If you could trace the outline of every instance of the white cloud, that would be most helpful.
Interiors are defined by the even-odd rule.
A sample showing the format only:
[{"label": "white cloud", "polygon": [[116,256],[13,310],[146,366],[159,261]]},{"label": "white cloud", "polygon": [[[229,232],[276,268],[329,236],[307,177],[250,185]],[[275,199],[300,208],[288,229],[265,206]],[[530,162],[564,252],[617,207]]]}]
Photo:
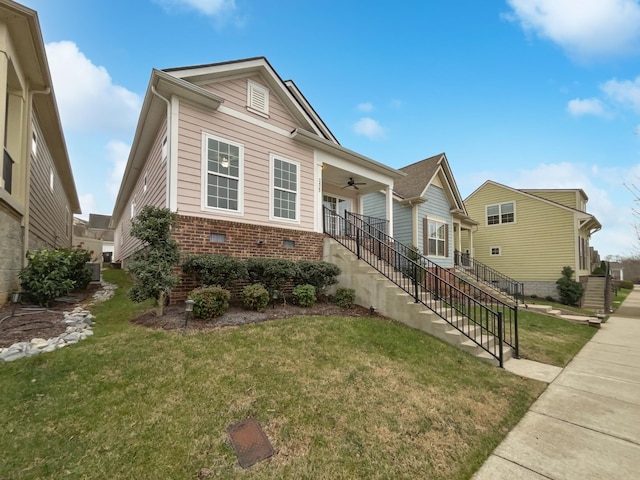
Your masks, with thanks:
[{"label": "white cloud", "polygon": [[368,117],[364,117],[359,120],[353,127],[356,134],[364,136],[370,139],[375,140],[384,138],[386,133],[384,129],[377,121],[373,119]]},{"label": "white cloud", "polygon": [[114,83],[105,67],[95,65],[80,51],[75,43],[70,41],[47,43],[46,48],[57,101],[64,129],[81,131],[99,131],[131,135],[135,127],[141,104],[141,100],[138,95]]},{"label": "white cloud", "polygon": [[370,112],[374,110],[374,107],[372,103],[370,102],[364,102],[357,105],[357,110],[363,112]]},{"label": "white cloud", "polygon": [[88,193],[79,195],[79,199],[82,213],[79,217],[85,220],[89,220],[89,213],[96,213],[97,207],[97,203],[95,198],[93,194]]},{"label": "white cloud", "polygon": [[640,115],[640,75],[635,80],[631,81],[630,80],[620,81],[613,79],[606,82],[601,86],[601,90],[606,94],[608,98],[615,102],[633,110]]},{"label": "white cloud", "polygon": [[107,182],[107,186],[111,199],[115,199],[118,193],[130,150],[130,145],[120,141],[111,141],[106,145],[107,155],[107,160],[113,165]]},{"label": "white cloud", "polygon": [[582,99],[577,98],[568,102],[567,109],[569,113],[575,116],[588,115],[603,116],[607,116],[606,110],[601,100],[596,98]]},{"label": "white cloud", "polygon": [[507,0],[513,11],[505,17],[520,24],[525,31],[550,40],[559,45],[570,56],[577,60],[586,60],[592,58],[605,58],[638,52],[640,44],[640,6],[637,0]]},{"label": "white cloud", "polygon": [[204,15],[213,17],[227,14],[236,9],[235,0],[158,0],[156,1],[168,9],[179,7],[195,10]]}]

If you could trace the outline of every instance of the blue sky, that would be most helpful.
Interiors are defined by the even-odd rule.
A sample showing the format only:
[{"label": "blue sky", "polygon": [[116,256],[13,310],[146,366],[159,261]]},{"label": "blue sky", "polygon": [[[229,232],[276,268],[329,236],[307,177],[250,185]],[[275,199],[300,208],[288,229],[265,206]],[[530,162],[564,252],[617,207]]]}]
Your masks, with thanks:
[{"label": "blue sky", "polygon": [[112,0],[105,2],[78,0],[23,0],[24,4],[38,12],[83,213],[111,213],[151,70],[265,56],[284,79],[293,79],[343,146],[397,168],[445,151],[464,199],[489,178],[515,188],[583,188],[589,197],[588,209],[604,226],[590,242],[603,256],[637,254],[639,247],[633,214],[634,196],[623,185],[640,185],[640,52],[640,0],[486,0],[373,2],[369,1],[215,0]]}]

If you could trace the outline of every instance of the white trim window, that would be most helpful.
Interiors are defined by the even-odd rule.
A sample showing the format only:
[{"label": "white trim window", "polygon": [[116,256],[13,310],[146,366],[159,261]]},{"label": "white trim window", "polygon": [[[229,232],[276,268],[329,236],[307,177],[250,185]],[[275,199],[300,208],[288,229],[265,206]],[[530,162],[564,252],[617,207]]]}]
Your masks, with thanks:
[{"label": "white trim window", "polygon": [[136,213],[136,199],[134,198],[131,203],[130,206],[130,218],[132,219],[135,217]]},{"label": "white trim window", "polygon": [[299,218],[300,166],[298,162],[283,159],[282,157],[271,154],[270,157],[271,186],[270,219],[298,222]]},{"label": "white trim window", "polygon": [[269,90],[263,86],[249,80],[247,80],[247,110],[254,112],[267,117],[269,113]]},{"label": "white trim window", "polygon": [[54,187],[54,173],[53,168],[50,168],[49,177],[49,185],[50,191],[52,191],[53,193]]},{"label": "white trim window", "polygon": [[500,204],[490,205],[486,207],[486,217],[487,225],[493,225],[511,223],[515,223],[515,202],[508,202]]},{"label": "white trim window", "polygon": [[494,247],[490,247],[490,256],[501,256],[501,247],[497,246],[492,246]]},{"label": "white trim window", "polygon": [[168,137],[165,135],[163,138],[161,146],[161,160],[163,161],[167,159],[168,153]]},{"label": "white trim window", "polygon": [[203,209],[210,209],[230,213],[242,213],[242,173],[244,149],[243,145],[225,140],[208,134],[204,134],[203,149],[203,170],[205,174],[203,178]]},{"label": "white trim window", "polygon": [[35,126],[32,126],[32,134],[31,151],[32,155],[37,156],[38,144],[38,135],[36,129],[35,131]]},{"label": "white trim window", "polygon": [[428,224],[428,232],[427,239],[428,245],[427,252],[427,256],[447,257],[447,245],[448,227],[447,223],[428,219],[427,226]]}]

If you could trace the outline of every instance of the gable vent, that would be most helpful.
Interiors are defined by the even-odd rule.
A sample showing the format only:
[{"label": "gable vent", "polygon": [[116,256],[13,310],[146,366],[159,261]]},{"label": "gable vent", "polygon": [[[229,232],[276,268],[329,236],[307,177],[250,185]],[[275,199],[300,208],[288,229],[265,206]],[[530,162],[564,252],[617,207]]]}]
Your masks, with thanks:
[{"label": "gable vent", "polygon": [[248,108],[258,113],[268,114],[269,91],[265,88],[253,82],[249,81],[248,84]]}]

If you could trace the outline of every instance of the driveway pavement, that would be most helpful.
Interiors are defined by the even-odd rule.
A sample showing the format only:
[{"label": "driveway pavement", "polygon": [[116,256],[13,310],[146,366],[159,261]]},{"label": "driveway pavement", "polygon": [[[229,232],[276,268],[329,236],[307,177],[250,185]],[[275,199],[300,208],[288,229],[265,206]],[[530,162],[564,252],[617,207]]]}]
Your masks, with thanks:
[{"label": "driveway pavement", "polygon": [[474,476],[473,480],[586,479],[611,480],[640,479],[640,288],[631,293],[620,307],[555,379]]}]

